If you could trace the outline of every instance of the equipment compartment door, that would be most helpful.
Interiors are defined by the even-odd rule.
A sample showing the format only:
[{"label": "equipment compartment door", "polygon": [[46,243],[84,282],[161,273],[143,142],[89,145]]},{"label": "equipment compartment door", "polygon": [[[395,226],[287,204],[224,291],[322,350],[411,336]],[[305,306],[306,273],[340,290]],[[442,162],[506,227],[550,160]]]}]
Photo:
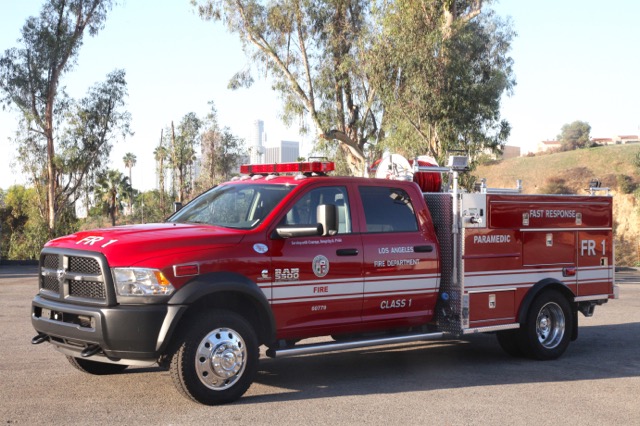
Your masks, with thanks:
[{"label": "equipment compartment door", "polygon": [[549,277],[553,277],[567,285],[573,293],[577,295],[577,262],[576,243],[577,231],[550,230],[548,231],[541,231],[523,232],[523,266],[528,269],[533,268],[528,273],[528,285],[534,285],[538,280]]},{"label": "equipment compartment door", "polygon": [[498,325],[511,323],[515,321],[515,288],[503,289],[499,288],[490,290],[474,291],[469,291],[469,319],[471,328],[477,327]]},{"label": "equipment compartment door", "polygon": [[613,254],[612,243],[612,231],[604,230],[602,231],[580,231],[578,234],[578,296],[601,295],[608,295],[613,293],[613,265],[612,258]]}]

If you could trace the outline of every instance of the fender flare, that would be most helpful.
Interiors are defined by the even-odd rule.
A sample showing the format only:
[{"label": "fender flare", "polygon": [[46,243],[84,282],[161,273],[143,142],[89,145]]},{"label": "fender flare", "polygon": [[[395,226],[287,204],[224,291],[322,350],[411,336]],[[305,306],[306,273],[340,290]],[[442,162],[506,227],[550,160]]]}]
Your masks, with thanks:
[{"label": "fender flare", "polygon": [[[213,272],[197,276],[182,287],[175,293],[167,303],[170,305],[178,305],[187,306],[195,303],[205,297],[219,293],[232,293],[239,294],[246,298],[256,305],[260,318],[263,323],[267,340],[271,341],[275,340],[276,330],[276,322],[269,302],[263,292],[257,284],[246,277],[240,274],[228,272]],[[174,321],[173,329],[178,321]]]},{"label": "fender flare", "polygon": [[545,278],[536,283],[533,287],[531,287],[523,299],[517,314],[517,322],[522,325],[526,320],[526,316],[533,301],[542,291],[549,289],[557,290],[567,298],[572,308],[572,314],[574,318],[572,333],[572,340],[576,340],[578,335],[578,331],[577,310],[573,301],[575,295],[565,283],[553,278]]}]

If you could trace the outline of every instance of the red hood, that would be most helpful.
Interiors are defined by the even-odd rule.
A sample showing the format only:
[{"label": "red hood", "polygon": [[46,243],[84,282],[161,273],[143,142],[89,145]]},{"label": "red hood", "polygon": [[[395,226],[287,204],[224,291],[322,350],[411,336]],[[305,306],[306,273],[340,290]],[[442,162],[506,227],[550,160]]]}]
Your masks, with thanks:
[{"label": "red hood", "polygon": [[243,239],[244,231],[236,230],[205,225],[166,223],[158,224],[135,225],[83,231],[49,241],[45,247],[57,247],[100,252],[106,256],[111,266],[133,266],[147,259],[168,255],[219,248],[226,245],[233,245],[238,243]]}]

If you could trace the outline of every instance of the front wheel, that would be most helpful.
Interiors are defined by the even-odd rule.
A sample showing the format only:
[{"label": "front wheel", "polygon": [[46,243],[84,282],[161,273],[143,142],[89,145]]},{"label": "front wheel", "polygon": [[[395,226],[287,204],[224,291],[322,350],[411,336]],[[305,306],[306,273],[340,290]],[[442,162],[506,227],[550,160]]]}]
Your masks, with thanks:
[{"label": "front wheel", "polygon": [[552,289],[541,293],[533,302],[527,314],[526,322],[521,330],[520,347],[524,354],[532,358],[543,360],[556,359],[564,353],[570,343],[574,317],[568,301],[562,294]]},{"label": "front wheel", "polygon": [[216,405],[231,402],[241,397],[252,383],[257,371],[259,356],[257,338],[252,326],[242,317],[234,312],[218,311],[200,316],[193,322],[172,358],[170,368],[172,378],[179,391],[189,398],[206,405]]}]

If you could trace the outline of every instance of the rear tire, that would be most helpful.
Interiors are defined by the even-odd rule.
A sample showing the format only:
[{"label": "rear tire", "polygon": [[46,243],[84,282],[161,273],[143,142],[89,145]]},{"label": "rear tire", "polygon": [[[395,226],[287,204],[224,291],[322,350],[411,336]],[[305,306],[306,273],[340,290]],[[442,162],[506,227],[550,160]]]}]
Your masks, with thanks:
[{"label": "rear tire", "polygon": [[120,373],[129,367],[125,365],[107,363],[69,356],[66,358],[73,367],[85,373],[96,375],[108,375]]},{"label": "rear tire", "polygon": [[235,401],[243,395],[252,383],[257,373],[259,353],[256,334],[251,325],[241,316],[231,311],[217,311],[199,316],[192,323],[171,360],[170,371],[173,382],[181,393],[188,398],[206,405],[217,405]]},{"label": "rear tire", "polygon": [[512,330],[506,330],[497,332],[496,336],[499,344],[504,351],[509,355],[513,357],[520,358],[524,356],[524,354],[521,348],[519,343],[519,339],[520,329],[514,329]]},{"label": "rear tire", "polygon": [[542,360],[549,360],[558,358],[565,352],[570,342],[573,326],[574,316],[568,301],[562,294],[554,290],[547,290],[538,295],[534,300],[527,314],[526,321],[520,331],[519,345],[525,355],[532,358]]}]

